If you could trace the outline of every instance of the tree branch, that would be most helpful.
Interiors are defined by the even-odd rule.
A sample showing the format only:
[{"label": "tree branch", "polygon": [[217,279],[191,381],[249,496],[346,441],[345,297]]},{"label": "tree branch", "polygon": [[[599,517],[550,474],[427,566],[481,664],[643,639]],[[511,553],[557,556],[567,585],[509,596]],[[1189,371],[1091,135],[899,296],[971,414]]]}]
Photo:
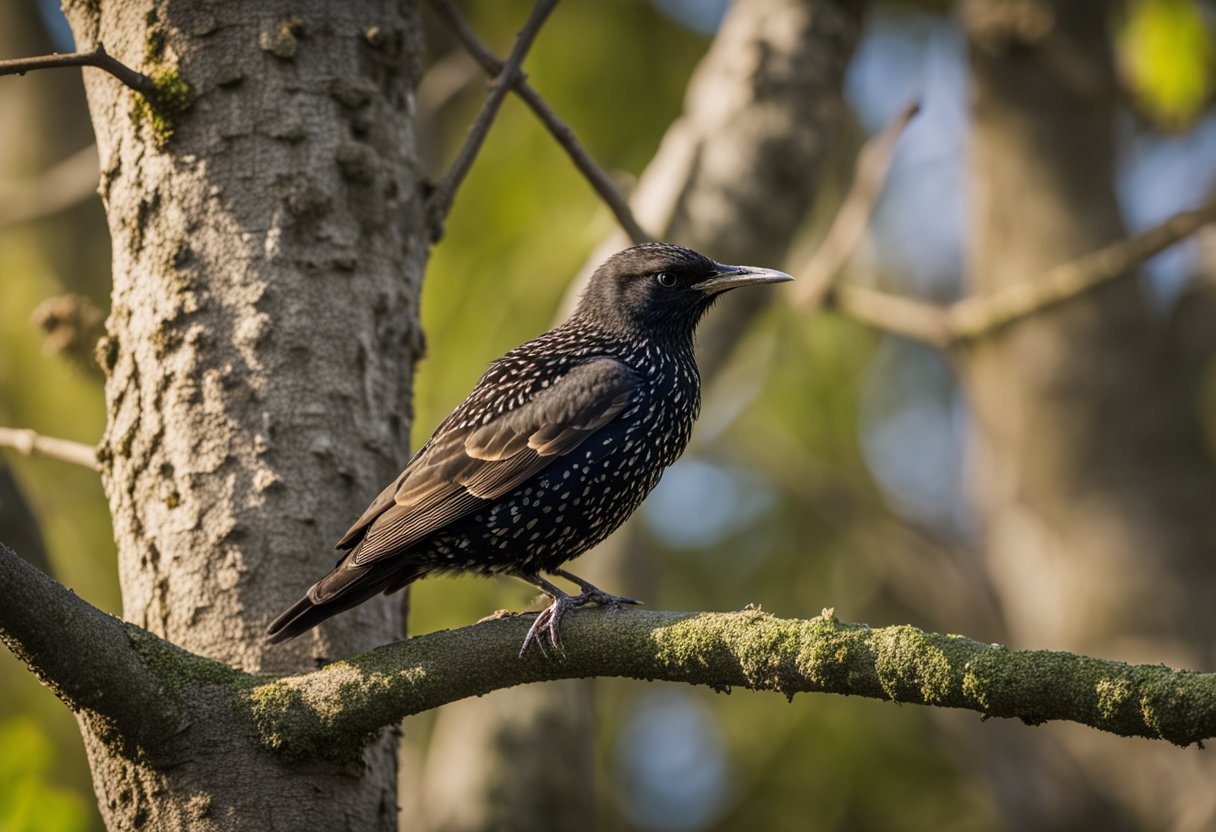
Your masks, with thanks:
[{"label": "tree branch", "polygon": [[829,298],[836,280],[864,237],[875,205],[882,192],[898,141],[908,124],[920,112],[920,102],[914,101],[907,105],[881,132],[867,140],[859,151],[855,164],[853,182],[826,235],[803,269],[793,295],[793,303],[807,309],[819,308]]},{"label": "tree branch", "polygon": [[140,93],[153,102],[157,95],[157,88],[153,79],[131,68],[109,55],[105,50],[103,44],[99,43],[93,51],[50,55],[19,59],[13,59],[0,61],[0,76],[11,75],[23,75],[30,71],[64,67],[89,66],[102,69],[115,77],[128,87]]},{"label": "tree branch", "polygon": [[[1172,670],[1161,665],[1134,665],[1059,652],[1014,650],[965,638],[927,633],[907,625],[877,628],[839,621],[829,610],[809,621],[779,619],[755,609],[727,613],[579,609],[564,618],[565,652],[516,658],[531,615],[504,615],[455,630],[437,632],[378,648],[307,674],[266,680],[193,655],[95,608],[37,570],[0,543],[0,577],[10,601],[0,605],[0,639],[71,707],[101,717],[113,741],[137,743],[145,751],[209,708],[245,706],[263,745],[292,759],[357,760],[369,737],[382,727],[449,702],[524,683],[562,679],[606,676],[703,684],[725,692],[735,686],[793,695],[802,692],[837,693],[907,703],[974,710],[986,717],[1018,718],[1031,725],[1051,720],[1073,721],[1118,735],[1165,739],[1182,746],[1216,736],[1216,674]],[[219,685],[237,696],[191,696],[193,687]]]},{"label": "tree branch", "polygon": [[94,470],[98,469],[95,447],[69,440],[43,436],[31,430],[0,427],[0,447],[11,448],[25,455],[39,455],[87,467]]},{"label": "tree branch", "polygon": [[1038,278],[1013,285],[991,294],[965,298],[952,305],[948,311],[948,329],[951,340],[958,341],[978,338],[1019,319],[1076,296],[1129,272],[1156,254],[1183,240],[1208,224],[1216,221],[1216,198],[1198,208],[1177,213],[1156,226],[1118,241],[1055,268]]},{"label": "tree branch", "polygon": [[[5,588],[5,602],[0,605],[0,640],[74,711],[86,711],[102,719],[110,729],[107,733],[116,741],[146,745],[167,731],[175,722],[160,679],[152,672],[142,648],[160,640],[101,611],[33,567],[0,542],[0,582]],[[177,650],[162,642],[170,650]]]},{"label": "tree branch", "polygon": [[[512,88],[528,106],[549,131],[614,215],[622,228],[635,245],[654,240],[638,223],[624,196],[617,187],[611,176],[598,165],[578,139],[572,128],[559,117],[522,75],[516,75],[512,80]],[[504,64],[481,42],[458,9],[451,0],[432,0],[431,5],[460,41],[468,52],[491,77],[501,75]]]},{"label": "tree branch", "polygon": [[521,73],[521,65],[547,17],[556,5],[558,0],[538,0],[529,18],[518,34],[511,52],[493,82],[489,93],[469,132],[468,137],[454,162],[438,184],[428,200],[426,208],[433,242],[437,242],[442,236],[444,223],[453,203],[455,194],[469,171],[507,94]]},{"label": "tree branch", "polygon": [[829,289],[823,302],[857,321],[878,329],[944,348],[983,337],[1009,324],[1089,291],[1136,268],[1149,258],[1186,238],[1216,220],[1216,199],[1197,208],[1180,212],[1156,226],[1118,241],[1053,269],[1039,277],[1016,284],[988,295],[968,297],[945,307],[852,284],[841,284]]},{"label": "tree branch", "polygon": [[248,698],[263,741],[268,747],[300,759],[354,757],[369,734],[402,718],[460,699],[519,684],[557,679],[608,676],[704,684],[723,691],[735,686],[783,693],[822,692],[971,710],[988,717],[1017,717],[1030,724],[1067,719],[1123,736],[1162,738],[1183,746],[1216,735],[1216,674],[1175,671],[1160,665],[1133,665],[1057,652],[1017,651],[956,636],[929,634],[907,625],[877,629],[839,621],[829,611],[811,620],[782,620],[753,609],[734,613],[580,610],[564,619],[565,654],[546,659],[535,654],[518,661],[515,654],[531,619],[513,615],[454,630],[428,634],[374,650],[305,675],[283,678],[254,687]]},{"label": "tree branch", "polygon": [[843,283],[834,287],[825,302],[828,307],[836,309],[849,318],[878,330],[920,341],[942,349],[949,347],[952,340],[949,330],[948,308],[912,298],[856,284]]},{"label": "tree branch", "polygon": [[980,338],[1008,324],[1083,293],[1128,272],[1156,254],[1181,241],[1216,220],[1216,197],[1195,209],[1179,212],[1160,224],[1061,265],[1035,279],[1028,280],[987,295],[966,297],[946,307],[854,284],[838,284],[836,280],[861,241],[888,174],[896,144],[910,120],[919,112],[919,102],[910,103],[883,130],[865,143],[857,156],[853,182],[823,241],[802,270],[791,302],[806,310],[832,306],[859,323],[941,348]]}]

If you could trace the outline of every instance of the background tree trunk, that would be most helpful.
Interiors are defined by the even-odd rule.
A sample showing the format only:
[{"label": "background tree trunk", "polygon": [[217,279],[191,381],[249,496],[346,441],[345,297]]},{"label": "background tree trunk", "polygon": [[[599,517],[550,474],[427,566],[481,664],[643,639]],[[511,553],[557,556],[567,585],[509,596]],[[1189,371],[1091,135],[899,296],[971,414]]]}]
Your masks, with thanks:
[{"label": "background tree trunk", "polygon": [[[369,603],[288,645],[268,647],[261,637],[267,623],[331,563],[328,550],[345,525],[396,471],[407,456],[411,370],[422,349],[417,298],[426,257],[411,119],[419,46],[415,4],[391,2],[154,3],[150,0],[108,0],[66,4],[79,49],[103,43],[111,54],[168,84],[177,73],[191,87],[189,110],[153,112],[108,74],[86,71],[86,86],[101,159],[102,186],[113,244],[113,304],[103,349],[109,422],[99,456],[114,522],[126,619],[195,652],[252,672],[302,670],[402,636],[399,603]],[[109,745],[97,725],[81,720],[102,812],[110,828],[396,828],[394,734],[389,731],[365,753],[365,768],[339,776],[330,765],[295,771],[224,736],[240,727],[190,723],[169,745],[195,749],[172,766],[150,766]]]},{"label": "background tree trunk", "polygon": [[[1210,667],[1216,635],[1216,609],[1209,596],[1216,579],[1216,475],[1197,420],[1195,391],[1135,273],[1055,308],[1035,315],[979,342],[964,360],[964,380],[973,408],[973,480],[983,516],[988,570],[1002,605],[1012,645],[1073,650],[1132,661],[1148,658],[1181,667]],[[970,41],[974,107],[971,170],[974,233],[970,262],[971,290],[980,295],[1025,280],[1114,240],[1125,233],[1113,188],[1116,92],[1104,2],[1043,3],[973,2],[964,7]],[[1197,828],[1210,826],[1216,805],[1195,805],[1196,785],[1215,772],[1211,759],[1161,748],[1117,746],[1095,734],[1057,727],[1032,760],[1023,756],[1029,744],[984,741],[987,748],[1021,749],[998,764],[1007,812],[1014,828]]]}]

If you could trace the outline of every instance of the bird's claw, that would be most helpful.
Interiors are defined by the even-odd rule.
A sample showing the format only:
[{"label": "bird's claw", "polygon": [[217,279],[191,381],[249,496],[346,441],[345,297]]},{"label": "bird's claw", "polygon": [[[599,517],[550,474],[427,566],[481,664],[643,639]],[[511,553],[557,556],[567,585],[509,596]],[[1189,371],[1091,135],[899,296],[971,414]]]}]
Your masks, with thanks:
[{"label": "bird's claw", "polygon": [[633,597],[612,595],[597,588],[586,589],[578,596],[572,600],[572,606],[581,606],[590,603],[600,606],[614,609],[626,605],[639,605],[643,603]]},{"label": "bird's claw", "polygon": [[558,652],[564,652],[560,642],[559,630],[561,617],[567,610],[591,604],[613,609],[626,605],[638,605],[643,603],[631,597],[614,595],[595,588],[591,588],[574,597],[563,595],[555,597],[552,603],[539,613],[527,633],[518,656],[522,659],[531,645],[535,644],[545,658],[549,655],[545,645],[546,636],[552,648]]},{"label": "bird's claw", "polygon": [[518,656],[523,658],[531,644],[535,644],[545,658],[549,655],[544,643],[547,635],[551,647],[556,651],[562,652],[559,635],[560,619],[566,610],[578,605],[573,598],[565,595],[555,597],[551,605],[539,613],[527,633]]}]

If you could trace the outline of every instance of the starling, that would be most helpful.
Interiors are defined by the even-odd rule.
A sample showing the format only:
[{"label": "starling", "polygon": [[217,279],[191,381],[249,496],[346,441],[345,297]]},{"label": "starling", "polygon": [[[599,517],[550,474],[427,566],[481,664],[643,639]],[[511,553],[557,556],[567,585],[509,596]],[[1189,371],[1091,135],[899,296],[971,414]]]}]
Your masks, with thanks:
[{"label": "starling", "polygon": [[[335,546],[345,552],[334,569],[268,627],[268,641],[277,642],[297,636],[331,616],[428,575],[458,572],[517,576],[552,598],[528,631],[519,655],[535,642],[543,654],[545,637],[557,649],[561,616],[566,610],[589,603],[614,606],[637,601],[608,594],[560,567],[594,546],[620,526],[636,509],[686,447],[700,406],[700,381],[693,350],[695,325],[723,291],[742,286],[789,281],[790,275],[769,269],[723,265],[685,247],[655,243],[631,247],[612,256],[595,272],[575,312],[565,323],[514,349],[493,363],[471,391]],[[542,577],[542,573],[563,577],[579,586],[582,594],[572,597]]]}]

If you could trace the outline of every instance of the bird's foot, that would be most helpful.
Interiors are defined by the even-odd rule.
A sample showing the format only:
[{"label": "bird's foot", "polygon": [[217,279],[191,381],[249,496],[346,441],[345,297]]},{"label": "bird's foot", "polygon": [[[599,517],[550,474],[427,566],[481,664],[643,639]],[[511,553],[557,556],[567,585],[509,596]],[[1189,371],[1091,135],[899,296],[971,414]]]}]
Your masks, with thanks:
[{"label": "bird's foot", "polygon": [[582,591],[580,595],[572,599],[575,606],[581,606],[590,603],[611,608],[618,608],[623,605],[640,605],[642,602],[634,598],[626,596],[618,596],[605,592],[584,579],[562,569],[555,569],[553,573],[579,586]]},{"label": "bird's foot", "polygon": [[571,596],[563,592],[551,583],[534,574],[523,578],[553,599],[551,605],[540,612],[526,634],[519,656],[523,657],[531,645],[535,644],[544,657],[548,657],[545,641],[556,651],[562,651],[559,634],[561,618],[566,611],[589,604],[615,609],[625,605],[637,605],[642,602],[630,597],[613,595],[598,588],[586,581],[563,570],[553,570],[553,573],[578,585],[582,591],[578,596]]},{"label": "bird's foot", "polygon": [[544,643],[547,638],[554,651],[562,651],[559,635],[560,621],[562,616],[566,611],[579,605],[578,600],[560,592],[552,596],[553,602],[538,614],[526,635],[518,656],[523,659],[530,645],[535,644],[545,658],[549,657]]},{"label": "bird's foot", "polygon": [[589,603],[614,609],[626,605],[640,605],[642,602],[634,598],[626,596],[619,596],[611,594],[592,586],[588,586],[580,595],[571,599],[572,606],[582,606]]}]

